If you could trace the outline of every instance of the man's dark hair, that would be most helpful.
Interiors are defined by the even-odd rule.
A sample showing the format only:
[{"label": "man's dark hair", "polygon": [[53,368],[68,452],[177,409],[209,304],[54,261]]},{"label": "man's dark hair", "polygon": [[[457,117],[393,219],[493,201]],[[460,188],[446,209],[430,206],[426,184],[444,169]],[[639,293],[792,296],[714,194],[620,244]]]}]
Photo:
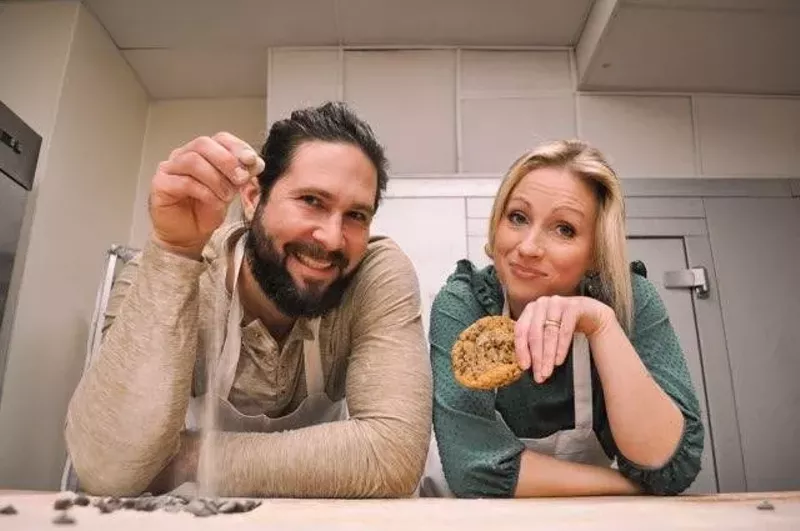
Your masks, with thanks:
[{"label": "man's dark hair", "polygon": [[370,126],[359,118],[342,102],[329,102],[319,106],[293,111],[290,117],[273,123],[260,155],[265,162],[265,169],[258,177],[262,195],[261,201],[265,201],[275,183],[287,170],[299,146],[308,141],[321,141],[350,144],[361,149],[377,170],[377,188],[374,206],[376,210],[386,188],[388,177],[387,170],[388,164],[383,148],[378,142]]}]

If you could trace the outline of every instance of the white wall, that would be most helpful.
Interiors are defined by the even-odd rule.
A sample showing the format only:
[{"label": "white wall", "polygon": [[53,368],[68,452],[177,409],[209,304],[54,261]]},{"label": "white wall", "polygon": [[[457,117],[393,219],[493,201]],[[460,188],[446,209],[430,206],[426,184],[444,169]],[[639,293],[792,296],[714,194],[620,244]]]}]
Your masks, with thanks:
[{"label": "white wall", "polygon": [[151,180],[159,162],[168,158],[170,152],[196,137],[204,135],[210,136],[221,131],[227,131],[241,138],[259,150],[265,138],[265,101],[261,99],[251,99],[202,99],[153,101],[150,105],[141,164],[138,181],[134,216],[129,239],[129,245],[139,248],[144,245],[151,227],[147,207],[147,201]]},{"label": "white wall", "polygon": [[285,115],[290,108],[339,97],[349,101],[372,125],[387,148],[394,175],[502,174],[515,158],[538,141],[561,137],[580,137],[598,146],[607,154],[623,178],[694,177],[779,177],[800,175],[800,98],[631,93],[625,94],[579,93],[575,90],[574,59],[570,51],[414,50],[393,50],[283,49],[271,49],[268,89],[268,122]]},{"label": "white wall", "polygon": [[388,198],[377,214],[372,232],[388,234],[409,254],[419,274],[425,309],[459,259],[468,257],[481,264],[488,262],[483,252],[488,208],[501,176],[518,156],[542,140],[579,137],[603,149],[622,178],[800,177],[800,98],[630,93],[578,93],[575,88],[575,58],[569,50],[480,50],[468,49],[408,50],[270,49],[267,98],[267,123],[286,116],[291,109],[333,99],[345,99],[373,126],[389,157],[391,169]]},{"label": "white wall", "polygon": [[15,276],[19,277],[19,295],[13,322],[7,318],[9,347],[0,412],[0,487],[57,489],[64,460],[63,423],[66,406],[82,369],[87,330],[106,249],[111,242],[126,240],[129,234],[148,103],[146,94],[104,30],[78,2],[45,2],[7,5],[0,14],[0,43],[14,62],[4,63],[0,84],[0,97],[46,138],[22,236],[21,258],[15,265]]}]

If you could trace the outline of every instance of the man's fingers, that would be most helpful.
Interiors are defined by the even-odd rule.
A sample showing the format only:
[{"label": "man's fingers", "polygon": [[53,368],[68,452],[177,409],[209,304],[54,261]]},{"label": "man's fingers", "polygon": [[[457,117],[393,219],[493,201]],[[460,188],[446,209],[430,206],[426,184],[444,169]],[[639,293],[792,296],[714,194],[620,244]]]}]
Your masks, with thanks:
[{"label": "man's fingers", "polygon": [[229,133],[225,132],[220,132],[214,135],[213,139],[224,147],[237,158],[240,163],[246,168],[250,176],[257,176],[264,170],[265,164],[263,160],[253,148],[249,144]]},{"label": "man's fingers", "polygon": [[177,199],[189,197],[197,200],[209,206],[223,208],[226,206],[226,202],[220,200],[218,196],[209,188],[201,182],[192,177],[187,175],[165,174],[158,174],[154,184],[160,191],[166,195]]},{"label": "man's fingers", "polygon": [[237,188],[247,182],[251,176],[251,172],[227,146],[214,139],[207,137],[198,137],[185,146],[185,151],[191,151],[196,152],[208,161],[232,183]]},{"label": "man's fingers", "polygon": [[161,165],[160,170],[169,175],[175,175],[190,176],[204,185],[215,194],[218,199],[227,203],[231,201],[235,196],[237,188],[222,173],[205,158],[195,151],[187,150],[180,154],[175,158]]}]

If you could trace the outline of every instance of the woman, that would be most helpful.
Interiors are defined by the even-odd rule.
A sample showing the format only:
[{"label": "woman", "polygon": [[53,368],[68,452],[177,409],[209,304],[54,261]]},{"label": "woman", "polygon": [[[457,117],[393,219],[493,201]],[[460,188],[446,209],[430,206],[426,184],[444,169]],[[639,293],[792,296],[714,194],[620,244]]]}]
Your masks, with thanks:
[{"label": "woman", "polygon": [[[493,204],[486,250],[494,264],[478,271],[471,262],[462,259],[432,304],[430,337],[434,380],[434,442],[421,488],[423,495],[454,495],[460,497],[514,497],[636,494],[678,494],[688,487],[699,472],[704,437],[698,403],[679,343],[657,291],[645,278],[630,273],[626,253],[623,196],[617,176],[598,151],[579,141],[560,141],[546,144],[516,160],[503,181]],[[526,373],[515,383],[492,392],[468,389],[455,381],[449,354],[460,333],[482,316],[504,314],[515,320],[516,358]]]}]

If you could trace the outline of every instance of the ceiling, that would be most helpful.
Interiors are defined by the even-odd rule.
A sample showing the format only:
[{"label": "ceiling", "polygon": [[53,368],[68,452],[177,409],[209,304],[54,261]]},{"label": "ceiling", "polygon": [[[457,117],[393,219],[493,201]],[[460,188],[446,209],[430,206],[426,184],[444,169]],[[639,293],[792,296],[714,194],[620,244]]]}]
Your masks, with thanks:
[{"label": "ceiling", "polygon": [[280,46],[411,47],[440,46],[517,46],[576,47],[580,90],[610,90],[701,91],[800,95],[800,0],[81,0],[105,27],[153,98],[264,96],[267,83],[267,48]]},{"label": "ceiling", "polygon": [[604,2],[597,0],[584,37],[590,34],[589,28],[597,24],[602,25],[602,33],[594,47],[588,48],[589,42],[579,43],[588,50],[579,62],[579,79],[583,90],[638,90],[772,94],[800,94],[800,0],[627,0],[616,2],[612,13],[603,15],[597,7]]},{"label": "ceiling", "polygon": [[282,46],[368,46],[381,45],[414,46],[448,45],[501,46],[570,46],[576,43],[593,0],[83,0],[84,4],[104,26],[154,98],[240,96],[263,96],[266,88],[266,48]]}]

